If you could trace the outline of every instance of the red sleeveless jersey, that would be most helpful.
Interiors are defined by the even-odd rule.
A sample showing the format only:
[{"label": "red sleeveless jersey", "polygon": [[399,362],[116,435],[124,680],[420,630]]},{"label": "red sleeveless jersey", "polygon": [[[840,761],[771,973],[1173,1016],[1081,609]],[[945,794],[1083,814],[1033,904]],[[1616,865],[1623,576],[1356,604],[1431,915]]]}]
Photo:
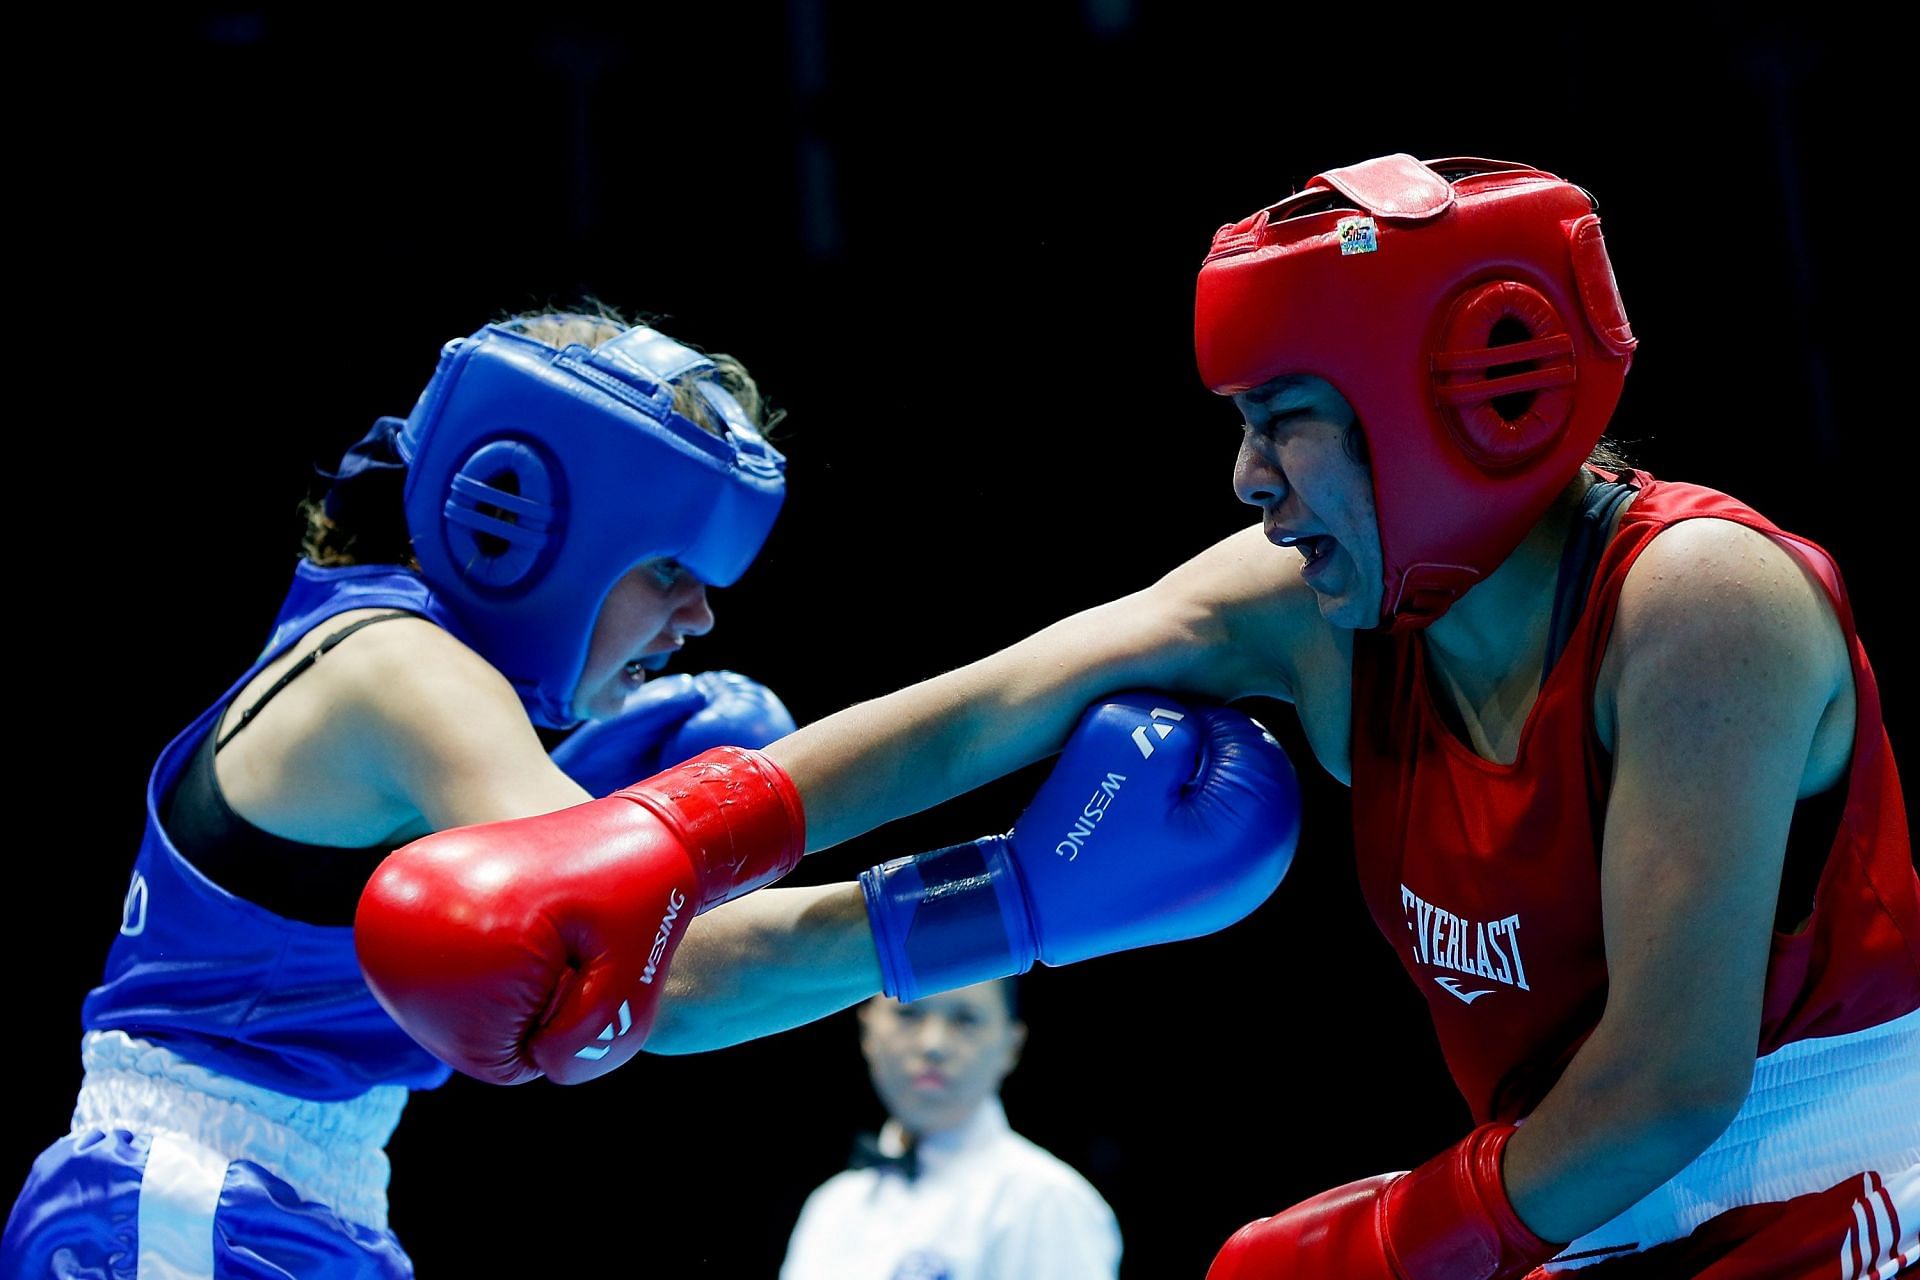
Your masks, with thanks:
[{"label": "red sleeveless jersey", "polygon": [[1599,1020],[1607,994],[1599,870],[1611,764],[1593,725],[1593,692],[1624,580],[1639,553],[1669,524],[1699,516],[1729,520],[1765,533],[1800,559],[1824,584],[1848,638],[1858,712],[1844,810],[1818,881],[1812,918],[1800,932],[1771,938],[1758,1056],[1793,1041],[1872,1027],[1920,1007],[1920,883],[1912,861],[1905,807],[1871,669],[1857,636],[1841,578],[1828,554],[1724,494],[1635,472],[1625,476],[1639,489],[1600,560],[1581,616],[1528,717],[1513,765],[1489,763],[1460,740],[1435,711],[1419,635],[1358,634],[1353,671],[1352,798],[1359,876],[1369,910],[1428,1002],[1446,1060],[1478,1123],[1531,1113]]}]

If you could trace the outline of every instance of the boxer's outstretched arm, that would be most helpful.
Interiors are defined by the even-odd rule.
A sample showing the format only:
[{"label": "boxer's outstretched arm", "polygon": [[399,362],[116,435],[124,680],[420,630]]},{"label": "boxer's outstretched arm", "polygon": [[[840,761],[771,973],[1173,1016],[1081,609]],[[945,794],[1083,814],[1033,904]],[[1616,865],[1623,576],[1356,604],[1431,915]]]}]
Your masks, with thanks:
[{"label": "boxer's outstretched arm", "polygon": [[[1240,557],[1221,565],[1218,547],[1151,588],[1064,620],[982,661],[820,720],[765,748],[765,754],[789,772],[804,802],[808,850],[824,849],[898,817],[930,807],[1057,751],[1088,703],[1128,686],[1207,691],[1231,678],[1213,653],[1225,635],[1211,600]],[[646,1049],[674,1055],[715,1049],[805,1024],[881,992],[881,977],[860,885],[851,882],[825,887],[763,890],[708,912],[689,926]],[[1254,551],[1280,559],[1263,540]]]},{"label": "boxer's outstretched arm", "polygon": [[[657,1053],[713,1048],[789,1028],[880,991],[904,1000],[1024,972],[1037,962],[1053,965],[1213,932],[1241,918],[1271,894],[1290,862],[1299,827],[1299,793],[1290,761],[1262,725],[1233,708],[1194,703],[1159,690],[1109,699],[1084,710],[1063,754],[1011,831],[871,867],[857,886],[762,891],[736,900],[692,922],[647,1047]],[[1085,810],[1088,787],[1118,779],[1102,808],[1095,858],[1060,857],[1056,841]],[[1148,722],[1166,730],[1143,757],[1139,737]]]},{"label": "boxer's outstretched arm", "polygon": [[1073,615],[985,659],[814,722],[765,749],[790,774],[805,801],[810,853],[976,788],[1057,751],[1085,707],[1121,689],[1152,688],[1225,700],[1259,694],[1292,700],[1290,676],[1298,646],[1319,641],[1325,629],[1309,591],[1298,580],[1299,559],[1270,545],[1255,527],[1224,540],[1144,590]]},{"label": "boxer's outstretched arm", "polygon": [[[1223,699],[1260,694],[1292,700],[1297,651],[1327,640],[1312,594],[1298,580],[1299,557],[1277,550],[1254,528],[1225,539],[1142,591],[1069,617],[986,659],[815,722],[765,748],[765,754],[787,770],[804,801],[808,850],[819,850],[972,789],[1057,751],[1086,707],[1123,688],[1151,688]],[[723,1046],[813,1021],[880,992],[880,973],[859,886],[849,883],[820,888],[763,890],[701,916],[688,931],[647,1050],[679,1054]]]},{"label": "boxer's outstretched arm", "polygon": [[[390,856],[361,900],[355,934],[364,972],[389,1013],[438,1055],[472,1075],[507,1083],[545,1074],[565,1083],[592,1079],[620,1065],[668,1018],[659,1046],[686,1051],[734,1042],[821,1017],[880,988],[874,949],[850,888],[775,895],[753,909],[713,915],[708,929],[693,921],[781,876],[802,854],[926,807],[1058,750],[1085,706],[1127,686],[1189,691],[1220,699],[1265,691],[1287,697],[1286,662],[1265,651],[1285,632],[1265,616],[1279,600],[1311,598],[1285,589],[1289,561],[1254,532],[1229,539],[1144,591],[1069,619],[982,662],[823,721],[758,753],[722,749],[589,803],[538,816],[431,835]],[[673,1012],[663,998],[675,973],[685,978]]]},{"label": "boxer's outstretched arm", "polygon": [[666,993],[645,1049],[652,1053],[687,1054],[728,1046],[799,1026],[848,1007],[881,992],[880,974],[860,884],[848,882],[829,886],[765,889],[717,907],[693,922],[668,978]]}]

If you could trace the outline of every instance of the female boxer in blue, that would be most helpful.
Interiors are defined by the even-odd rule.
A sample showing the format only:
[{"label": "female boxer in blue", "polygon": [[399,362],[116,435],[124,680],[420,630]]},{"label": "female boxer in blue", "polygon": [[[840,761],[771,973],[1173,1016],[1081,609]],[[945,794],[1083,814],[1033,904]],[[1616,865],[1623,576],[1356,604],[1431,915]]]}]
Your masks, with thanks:
[{"label": "female boxer in blue", "polygon": [[[858,884],[754,893],[689,929],[693,915],[774,879],[799,858],[798,813],[749,751],[793,726],[769,692],[729,672],[644,683],[686,640],[713,625],[705,588],[734,582],[760,547],[781,502],[783,460],[762,438],[755,387],[735,364],[603,317],[523,317],[452,343],[408,419],[383,419],[343,462],[267,646],[253,668],[162,753],[148,787],[149,820],[102,983],[85,1002],[84,1078],[71,1132],[41,1154],[8,1220],[0,1264],[6,1277],[400,1277],[413,1269],[386,1224],[387,1142],[409,1090],[441,1084],[450,1064],[489,1080],[590,1079],[647,1047],[687,1052],[760,1036],[853,1004],[881,990],[881,966]],[[1034,807],[1038,856],[1051,858],[1056,830],[1096,828],[1114,852],[1133,844],[1140,885],[1108,865],[1098,894],[1034,874],[1029,903],[991,929],[979,911],[1016,890],[1020,849],[1010,835],[888,865],[893,914],[873,916],[882,951],[912,943],[919,992],[1221,926],[1251,909],[1277,882],[1293,843],[1291,771],[1276,745],[1238,712],[1167,704],[1102,706]],[[659,844],[639,871],[534,838],[481,865],[387,858],[395,847],[442,828],[589,811],[588,794],[608,794],[620,820],[673,826],[674,858]],[[411,909],[493,922],[511,973],[479,993],[484,1017],[448,982],[464,956],[458,929],[381,910],[396,897]],[[1210,886],[1171,900],[1150,885],[1165,850],[1186,847]],[[951,927],[911,930],[918,893],[972,870],[982,891],[944,895]],[[535,730],[584,723],[548,757]],[[1135,747],[1136,722],[1158,727],[1150,765]],[[750,833],[728,831],[733,812],[773,814]],[[606,966],[597,936],[635,940]],[[1131,776],[1125,803],[1109,802],[1117,765]],[[397,1026],[386,1010],[420,1011],[424,982],[430,1012]],[[692,756],[643,787],[622,784]],[[1202,774],[1227,794],[1188,793]]]},{"label": "female boxer in blue", "polygon": [[[448,1071],[394,1026],[363,987],[348,927],[365,878],[389,850],[437,827],[531,814],[575,804],[721,741],[758,745],[793,727],[771,692],[729,672],[646,680],[713,622],[706,587],[733,581],[757,552],[783,499],[782,458],[762,439],[760,395],[743,367],[606,315],[526,315],[450,344],[411,418],[382,420],[343,460],[268,642],[254,666],[162,753],[147,789],[148,822],[103,980],[85,1002],[84,1078],[71,1133],[43,1153],[8,1220],[0,1267],[5,1276],[405,1275],[407,1260],[386,1229],[386,1144],[409,1089],[435,1086]],[[549,757],[535,729],[588,722]],[[645,502],[648,476],[676,491],[677,502]]]}]

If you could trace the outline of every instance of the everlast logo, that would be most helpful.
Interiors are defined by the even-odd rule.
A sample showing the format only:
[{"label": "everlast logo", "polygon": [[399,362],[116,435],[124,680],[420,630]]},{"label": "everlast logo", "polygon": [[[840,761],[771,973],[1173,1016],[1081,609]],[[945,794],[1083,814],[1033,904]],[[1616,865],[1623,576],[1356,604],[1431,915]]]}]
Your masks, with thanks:
[{"label": "everlast logo", "polygon": [[[1469,975],[1529,991],[1518,940],[1520,918],[1516,913],[1495,921],[1477,922],[1463,918],[1424,900],[1402,884],[1402,902],[1411,939],[1411,954],[1417,963]],[[1494,989],[1465,989],[1458,979],[1443,975],[1434,979],[1439,986],[1467,1004],[1484,995],[1493,994]]]},{"label": "everlast logo", "polygon": [[679,913],[687,900],[676,887],[670,890],[667,911],[663,917],[649,953],[648,962],[640,978],[641,983],[650,985],[655,976]]},{"label": "everlast logo", "polygon": [[1110,771],[1083,807],[1080,817],[1055,848],[1055,854],[1073,862],[1101,820],[1126,779],[1125,775]]}]

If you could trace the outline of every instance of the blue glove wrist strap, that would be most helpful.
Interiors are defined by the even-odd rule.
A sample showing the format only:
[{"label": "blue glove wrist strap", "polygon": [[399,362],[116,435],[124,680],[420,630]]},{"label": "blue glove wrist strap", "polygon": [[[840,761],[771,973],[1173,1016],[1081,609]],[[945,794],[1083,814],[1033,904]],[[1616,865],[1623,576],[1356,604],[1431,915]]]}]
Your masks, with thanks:
[{"label": "blue glove wrist strap", "polygon": [[908,858],[895,859],[862,872],[861,883],[881,970],[883,992],[903,1001],[1025,972],[1035,963],[1037,946],[1022,884],[1002,837],[989,837]]}]

